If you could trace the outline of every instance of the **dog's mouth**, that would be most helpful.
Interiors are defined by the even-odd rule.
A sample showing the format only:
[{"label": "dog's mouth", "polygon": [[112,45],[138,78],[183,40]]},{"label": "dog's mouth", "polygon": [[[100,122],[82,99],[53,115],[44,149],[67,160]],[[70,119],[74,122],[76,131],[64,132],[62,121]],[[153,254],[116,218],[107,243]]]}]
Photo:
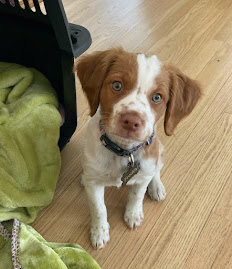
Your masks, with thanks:
[{"label": "dog's mouth", "polygon": [[142,141],[135,140],[129,137],[125,137],[117,134],[111,133],[107,133],[107,134],[111,140],[119,146],[125,149],[129,149],[134,147],[140,144],[141,142]]},{"label": "dog's mouth", "polygon": [[119,125],[115,126],[107,126],[103,124],[103,127],[108,137],[109,137],[111,141],[115,143],[122,148],[127,150],[132,149],[132,148],[137,146],[145,141],[149,138],[149,134],[143,130],[142,134],[141,131],[142,130],[127,130],[123,128],[123,127]]}]

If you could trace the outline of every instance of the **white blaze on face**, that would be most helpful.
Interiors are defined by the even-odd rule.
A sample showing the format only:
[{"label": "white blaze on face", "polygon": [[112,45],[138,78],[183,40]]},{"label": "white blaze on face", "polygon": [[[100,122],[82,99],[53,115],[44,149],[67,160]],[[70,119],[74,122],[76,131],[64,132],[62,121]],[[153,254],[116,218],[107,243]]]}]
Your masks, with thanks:
[{"label": "white blaze on face", "polygon": [[[161,64],[159,60],[158,60],[156,56],[147,57],[143,54],[139,54],[137,57],[138,67],[138,71],[137,84],[135,88],[131,93],[114,105],[113,110],[113,115],[116,115],[120,113],[128,113],[131,111],[135,111],[140,114],[140,116],[145,122],[145,128],[142,130],[141,137],[143,136],[146,137],[152,133],[155,121],[155,116],[151,109],[150,104],[150,100],[148,100],[148,93],[151,89],[154,84],[155,77],[160,73],[161,69]],[[112,122],[112,128],[115,129],[117,128],[117,122]],[[125,106],[127,106],[127,110],[125,112]]]}]

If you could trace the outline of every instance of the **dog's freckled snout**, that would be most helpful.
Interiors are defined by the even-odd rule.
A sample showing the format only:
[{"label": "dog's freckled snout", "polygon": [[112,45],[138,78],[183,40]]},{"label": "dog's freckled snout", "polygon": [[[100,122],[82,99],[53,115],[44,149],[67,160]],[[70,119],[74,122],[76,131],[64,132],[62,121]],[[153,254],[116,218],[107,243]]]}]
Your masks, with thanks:
[{"label": "dog's freckled snout", "polygon": [[123,128],[130,131],[135,131],[139,129],[142,125],[142,121],[140,117],[136,115],[132,114],[125,114],[121,116],[121,123]]}]

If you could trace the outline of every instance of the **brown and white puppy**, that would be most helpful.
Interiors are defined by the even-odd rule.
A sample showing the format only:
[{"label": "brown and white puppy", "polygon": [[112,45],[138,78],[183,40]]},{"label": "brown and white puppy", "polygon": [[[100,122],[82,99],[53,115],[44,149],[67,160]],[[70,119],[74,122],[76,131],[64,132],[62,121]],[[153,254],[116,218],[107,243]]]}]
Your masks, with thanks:
[{"label": "brown and white puppy", "polygon": [[122,174],[127,170],[128,158],[120,156],[104,147],[100,140],[101,134],[99,127],[99,120],[103,124],[105,132],[112,141],[124,149],[130,150],[148,139],[154,131],[154,139],[152,143],[140,148],[133,154],[136,161],[140,163],[140,171],[129,180],[128,185],[132,185],[129,194],[124,219],[128,226],[133,229],[141,225],[143,220],[143,199],[148,186],[148,194],[152,199],[161,200],[165,199],[166,194],[165,189],[160,179],[160,171],[163,165],[161,158],[163,147],[156,136],[156,124],[161,115],[165,113],[164,125],[165,133],[170,136],[180,121],[191,112],[201,96],[201,90],[197,82],[187,77],[178,69],[170,64],[162,63],[154,56],[146,56],[142,54],[129,53],[120,48],[115,48],[100,52],[97,52],[81,57],[75,65],[74,70],[78,76],[89,103],[91,118],[89,122],[84,140],[82,163],[83,171],[82,180],[88,196],[91,215],[92,219],[91,234],[92,245],[98,249],[103,248],[109,240],[109,225],[107,221],[107,213],[104,201],[104,186],[115,186],[120,187]]}]

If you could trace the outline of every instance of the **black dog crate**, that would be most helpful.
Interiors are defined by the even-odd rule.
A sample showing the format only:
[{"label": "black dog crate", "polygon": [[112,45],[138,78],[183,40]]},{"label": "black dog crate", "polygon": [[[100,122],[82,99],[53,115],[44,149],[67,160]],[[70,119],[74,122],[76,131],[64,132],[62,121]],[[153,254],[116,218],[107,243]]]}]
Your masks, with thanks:
[{"label": "black dog crate", "polygon": [[[0,61],[16,63],[35,68],[45,75],[50,81],[57,92],[59,101],[63,106],[65,110],[65,122],[60,130],[60,135],[59,146],[61,150],[72,136],[77,126],[76,100],[75,77],[72,72],[74,57],[76,58],[89,48],[91,44],[91,36],[87,29],[81,26],[68,23],[64,9],[61,0],[44,0],[44,5],[46,10],[46,14],[42,13],[38,0],[23,0],[24,8],[20,7],[19,0],[0,0]],[[30,4],[34,5],[32,10]]]}]

